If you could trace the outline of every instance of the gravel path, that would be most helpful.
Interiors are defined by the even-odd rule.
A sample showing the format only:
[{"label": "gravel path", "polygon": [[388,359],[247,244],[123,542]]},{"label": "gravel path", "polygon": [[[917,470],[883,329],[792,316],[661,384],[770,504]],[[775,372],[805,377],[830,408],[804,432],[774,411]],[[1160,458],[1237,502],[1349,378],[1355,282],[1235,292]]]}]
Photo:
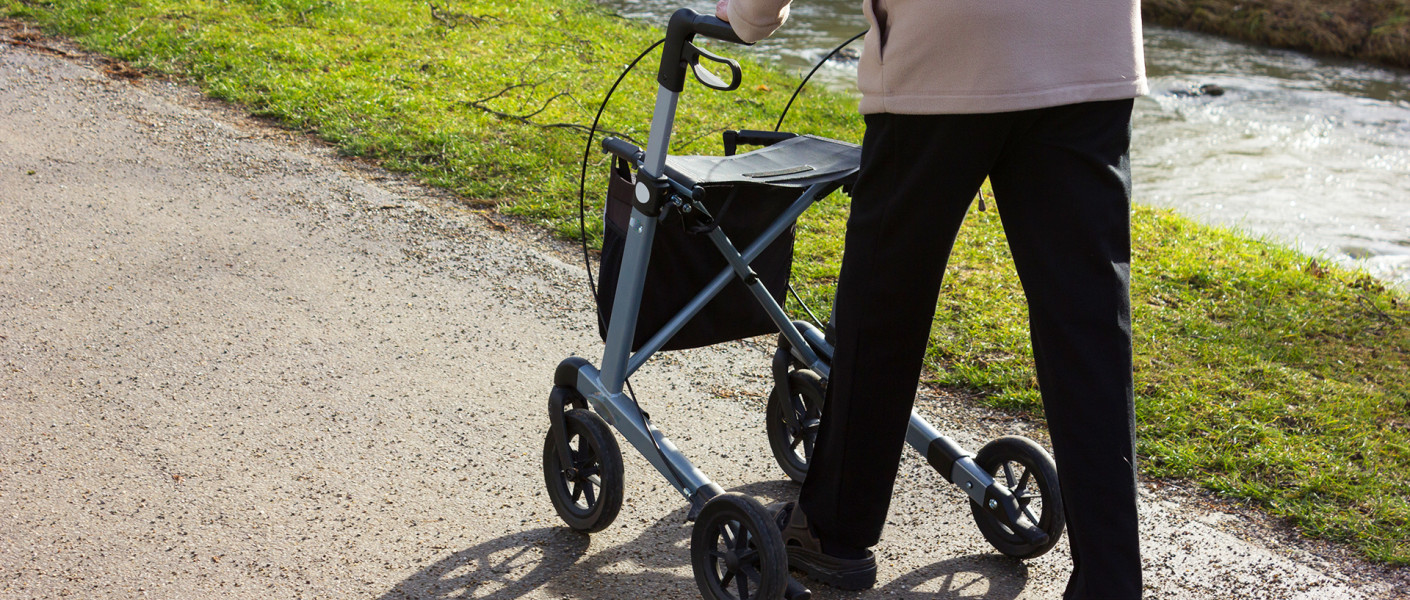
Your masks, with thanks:
[{"label": "gravel path", "polygon": [[[588,539],[561,525],[543,491],[540,457],[552,369],[566,355],[600,353],[580,266],[535,231],[457,206],[453,199],[351,161],[299,136],[266,126],[171,83],[127,79],[95,58],[39,51],[55,39],[0,46],[0,598],[698,598],[689,568],[684,503],[629,449],[625,507],[614,526]],[[1176,486],[1150,483],[1142,496],[1150,598],[1394,598],[1406,575],[1356,562],[1332,547],[1299,541],[1275,523]],[[962,497],[912,457],[905,463],[880,553],[881,581],[875,591],[851,595],[815,586],[816,598],[1057,598],[1070,566],[1064,547],[1024,564],[994,554],[974,528]],[[725,487],[771,501],[796,494],[774,465],[762,432],[762,397],[767,391],[768,350],[764,344],[736,343],[654,359],[633,382],[660,427]],[[1028,424],[927,394],[923,410],[970,448],[1006,432],[1036,435]],[[0,40],[16,40],[16,26],[0,24]]]}]

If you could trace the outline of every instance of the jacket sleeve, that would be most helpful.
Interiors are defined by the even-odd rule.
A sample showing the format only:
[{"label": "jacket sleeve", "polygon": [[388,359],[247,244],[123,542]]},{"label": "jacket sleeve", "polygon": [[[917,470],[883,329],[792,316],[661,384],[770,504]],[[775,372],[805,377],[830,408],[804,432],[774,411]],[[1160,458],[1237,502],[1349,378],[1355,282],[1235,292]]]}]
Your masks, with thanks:
[{"label": "jacket sleeve", "polygon": [[736,34],[746,42],[755,42],[769,36],[785,22],[789,14],[789,5],[792,0],[731,0],[728,6],[729,21]]}]

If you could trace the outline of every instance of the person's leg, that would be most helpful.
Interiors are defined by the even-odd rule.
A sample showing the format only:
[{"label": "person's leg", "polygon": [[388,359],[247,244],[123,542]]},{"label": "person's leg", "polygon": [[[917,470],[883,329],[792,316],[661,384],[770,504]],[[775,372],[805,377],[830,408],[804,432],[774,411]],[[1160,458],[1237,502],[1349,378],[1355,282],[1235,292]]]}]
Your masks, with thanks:
[{"label": "person's leg", "polygon": [[861,170],[854,189],[834,312],[837,342],[818,439],[798,502],[822,542],[858,549],[875,545],[883,528],[943,272],[958,229],[999,148],[1007,119],[1000,116],[881,115],[867,115]]},{"label": "person's leg", "polygon": [[1074,105],[1034,111],[1029,122],[1017,126],[991,175],[995,199],[1029,304],[1031,333],[1037,372],[1058,470],[1074,564],[1065,598],[1140,598],[1142,582],[1137,521],[1129,293],[1130,198],[1129,147],[1131,100]]}]

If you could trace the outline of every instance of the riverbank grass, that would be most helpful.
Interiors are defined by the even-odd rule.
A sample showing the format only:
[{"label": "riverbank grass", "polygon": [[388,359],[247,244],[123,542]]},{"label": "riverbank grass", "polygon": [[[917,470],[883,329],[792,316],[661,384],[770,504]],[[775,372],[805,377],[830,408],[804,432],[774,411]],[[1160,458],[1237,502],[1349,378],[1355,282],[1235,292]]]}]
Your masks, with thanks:
[{"label": "riverbank grass", "polygon": [[[521,216],[563,235],[577,235],[577,163],[597,102],[623,65],[660,35],[593,4],[569,0],[481,0],[474,3],[322,0],[0,0],[0,14],[24,20],[149,72],[191,81],[209,94],[328,140],[346,155],[361,157],[454,191],[468,203]],[[1190,222],[1166,212],[1139,207],[1134,212],[1133,300],[1140,452],[1146,477],[1184,477],[1288,519],[1309,534],[1351,544],[1373,560],[1410,564],[1410,299],[1364,275],[1337,269],[1282,248]],[[1041,416],[1028,341],[1026,312],[995,211],[972,212],[952,260],[927,356],[929,382],[1005,409]],[[797,77],[746,63],[746,84],[734,94],[710,93],[690,83],[673,152],[718,153],[723,128],[770,129]],[[795,275],[805,297],[826,305],[838,267],[846,215],[845,198],[825,200],[800,223]],[[843,139],[861,138],[853,101],[812,88],[790,114],[788,128]],[[641,141],[645,136],[654,86],[655,54],[623,84],[602,126]],[[594,151],[588,185],[591,212],[599,212],[605,159]]]},{"label": "riverbank grass", "polygon": [[1400,68],[1410,68],[1410,0],[1143,0],[1141,4],[1143,16],[1149,22],[1221,35],[1257,44],[1376,62]]}]

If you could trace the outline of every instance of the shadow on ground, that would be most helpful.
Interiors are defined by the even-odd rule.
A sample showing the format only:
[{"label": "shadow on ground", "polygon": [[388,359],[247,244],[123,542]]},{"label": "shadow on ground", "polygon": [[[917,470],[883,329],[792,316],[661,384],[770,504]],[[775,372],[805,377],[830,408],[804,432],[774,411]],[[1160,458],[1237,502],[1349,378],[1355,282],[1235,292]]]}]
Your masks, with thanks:
[{"label": "shadow on ground", "polygon": [[[686,511],[684,506],[647,527],[636,540],[588,554],[589,537],[563,526],[520,531],[449,555],[386,592],[379,600],[506,600],[520,598],[539,589],[556,598],[655,598],[670,589],[669,597],[695,593],[695,582],[676,573],[689,570],[689,526],[683,525]],[[905,574],[870,592],[844,592],[802,580],[814,590],[815,600],[882,597],[898,598],[1014,600],[1028,583],[1027,568],[1022,562],[996,554],[976,554],[943,560]],[[756,497],[765,504],[796,496],[796,485],[783,482],[759,482],[731,490]]]},{"label": "shadow on ground", "polygon": [[[939,561],[905,574],[884,585],[872,594],[877,597],[912,599],[956,599],[1013,600],[1024,590],[1028,581],[1027,567],[1020,561],[998,554],[975,554]],[[833,597],[822,593],[816,593],[815,597],[820,600]]]}]

